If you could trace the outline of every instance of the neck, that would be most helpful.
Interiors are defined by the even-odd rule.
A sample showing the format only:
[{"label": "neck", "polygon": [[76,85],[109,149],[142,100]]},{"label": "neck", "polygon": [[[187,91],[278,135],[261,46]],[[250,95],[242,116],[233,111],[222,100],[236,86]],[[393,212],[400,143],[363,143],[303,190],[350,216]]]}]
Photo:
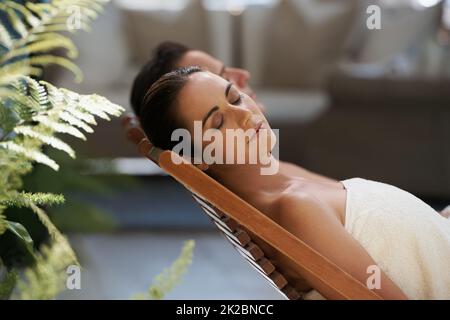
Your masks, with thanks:
[{"label": "neck", "polygon": [[247,199],[260,193],[267,192],[281,191],[285,189],[290,180],[292,180],[292,176],[290,175],[281,168],[277,159],[271,156],[270,161],[270,166],[273,168],[277,168],[273,174],[262,174],[264,168],[269,166],[258,164],[249,164],[233,165],[221,164],[210,168],[209,173],[212,177],[241,197]]}]

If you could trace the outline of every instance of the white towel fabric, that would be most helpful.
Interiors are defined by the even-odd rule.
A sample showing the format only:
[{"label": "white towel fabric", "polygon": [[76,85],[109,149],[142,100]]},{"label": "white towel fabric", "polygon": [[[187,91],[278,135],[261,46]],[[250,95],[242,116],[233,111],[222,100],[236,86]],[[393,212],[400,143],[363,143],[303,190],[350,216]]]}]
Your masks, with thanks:
[{"label": "white towel fabric", "polygon": [[[342,181],[347,191],[345,226],[346,230],[364,247],[377,264],[398,287],[411,299],[450,299],[450,219],[444,218],[431,207],[412,194],[391,185],[359,178],[353,178]],[[318,299],[323,298],[317,292],[313,291],[305,295],[305,299]]]}]

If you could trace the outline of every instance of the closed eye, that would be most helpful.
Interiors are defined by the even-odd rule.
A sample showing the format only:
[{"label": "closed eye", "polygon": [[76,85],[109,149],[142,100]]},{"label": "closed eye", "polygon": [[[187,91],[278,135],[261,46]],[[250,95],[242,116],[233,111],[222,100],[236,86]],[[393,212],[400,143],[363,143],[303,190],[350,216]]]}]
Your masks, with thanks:
[{"label": "closed eye", "polygon": [[222,113],[220,120],[220,122],[216,127],[216,129],[220,129],[223,125],[224,121],[224,117]]},{"label": "closed eye", "polygon": [[239,105],[242,101],[242,99],[243,95],[241,94],[239,94],[239,97],[233,102],[231,103],[234,105]]}]

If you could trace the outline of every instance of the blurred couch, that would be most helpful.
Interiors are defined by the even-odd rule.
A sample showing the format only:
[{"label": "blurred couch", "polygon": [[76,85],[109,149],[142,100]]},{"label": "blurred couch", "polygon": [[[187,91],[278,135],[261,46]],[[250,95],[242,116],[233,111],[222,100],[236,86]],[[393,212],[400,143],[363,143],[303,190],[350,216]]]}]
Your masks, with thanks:
[{"label": "blurred couch", "polygon": [[335,74],[329,81],[328,87],[332,106],[319,118],[296,129],[298,136],[297,144],[302,154],[289,153],[284,155],[286,159],[302,164],[308,168],[339,179],[344,179],[357,176],[390,183],[422,196],[445,199],[450,197],[450,103],[450,79],[397,79],[374,79]]}]

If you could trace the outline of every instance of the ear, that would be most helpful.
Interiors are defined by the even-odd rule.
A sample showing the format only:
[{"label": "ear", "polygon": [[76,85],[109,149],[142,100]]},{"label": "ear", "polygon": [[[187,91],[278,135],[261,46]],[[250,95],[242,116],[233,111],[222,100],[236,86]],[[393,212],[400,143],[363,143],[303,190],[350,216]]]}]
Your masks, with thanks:
[{"label": "ear", "polygon": [[195,164],[196,167],[202,171],[207,171],[209,169],[209,165],[205,164],[206,163],[202,163],[200,164]]}]

